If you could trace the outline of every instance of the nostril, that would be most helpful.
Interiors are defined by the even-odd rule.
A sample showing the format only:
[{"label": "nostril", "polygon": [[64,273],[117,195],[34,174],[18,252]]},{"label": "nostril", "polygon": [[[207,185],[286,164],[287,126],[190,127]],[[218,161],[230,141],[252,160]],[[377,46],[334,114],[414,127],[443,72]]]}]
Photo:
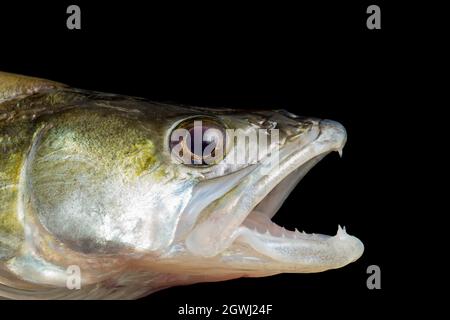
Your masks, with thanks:
[{"label": "nostril", "polygon": [[277,122],[272,120],[264,119],[258,123],[261,129],[267,129],[265,130],[276,129],[278,125],[278,123]]}]

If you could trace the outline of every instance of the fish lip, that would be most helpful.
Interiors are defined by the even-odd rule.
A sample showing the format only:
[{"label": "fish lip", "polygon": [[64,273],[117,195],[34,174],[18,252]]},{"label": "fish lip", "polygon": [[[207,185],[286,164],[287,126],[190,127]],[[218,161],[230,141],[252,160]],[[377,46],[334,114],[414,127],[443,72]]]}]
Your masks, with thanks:
[{"label": "fish lip", "polygon": [[[314,123],[319,129],[319,133],[314,140],[306,145],[297,146],[295,140],[286,143],[284,148],[287,153],[279,160],[279,169],[275,174],[272,172],[271,177],[273,181],[267,182],[267,178],[260,176],[258,180],[246,179],[237,186],[239,191],[243,191],[247,188],[252,188],[255,194],[248,192],[245,196],[242,192],[227,199],[234,202],[231,207],[227,208],[228,212],[234,212],[233,221],[227,220],[221,220],[222,218],[217,216],[208,218],[203,222],[195,227],[187,237],[185,243],[187,248],[192,254],[207,257],[211,257],[215,256],[231,247],[233,243],[240,234],[242,225],[249,215],[253,212],[255,207],[264,200],[269,193],[287,177],[292,173],[314,157],[334,151],[341,152],[346,142],[347,137],[345,129],[340,123],[330,120],[320,120]],[[221,229],[217,231],[217,224],[223,225]],[[260,198],[257,198],[259,193],[261,193]],[[253,173],[250,177],[256,176]]]}]

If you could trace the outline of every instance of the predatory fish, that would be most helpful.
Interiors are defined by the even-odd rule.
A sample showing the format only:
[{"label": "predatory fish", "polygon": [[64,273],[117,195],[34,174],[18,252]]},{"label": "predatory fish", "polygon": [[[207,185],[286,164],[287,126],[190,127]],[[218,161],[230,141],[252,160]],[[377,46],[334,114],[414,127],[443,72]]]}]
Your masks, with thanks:
[{"label": "predatory fish", "polygon": [[[245,277],[257,277],[283,273],[302,273],[319,272],[344,266],[360,257],[364,249],[363,244],[340,227],[334,237],[287,230],[273,223],[271,219],[298,182],[325,155],[333,151],[341,152],[346,140],[346,130],[336,121],[297,117],[286,111],[253,111],[191,107],[156,103],[137,98],[74,89],[54,82],[0,72],[0,297],[23,299],[133,299],[170,286]],[[177,156],[186,156],[190,159],[202,157],[187,139],[171,139],[172,132],[181,128],[194,133],[198,122],[202,123],[201,131],[225,132],[222,142],[205,136],[200,148],[221,145],[224,149],[213,153],[215,161],[190,163],[175,161],[173,148],[183,146]],[[226,160],[238,154],[246,154],[255,144],[233,144],[234,139],[227,136],[231,129],[249,135],[256,130],[266,138],[265,145],[258,153],[258,161],[236,162]],[[263,139],[258,139],[255,147],[263,146]],[[278,161],[272,161],[276,153]]]}]

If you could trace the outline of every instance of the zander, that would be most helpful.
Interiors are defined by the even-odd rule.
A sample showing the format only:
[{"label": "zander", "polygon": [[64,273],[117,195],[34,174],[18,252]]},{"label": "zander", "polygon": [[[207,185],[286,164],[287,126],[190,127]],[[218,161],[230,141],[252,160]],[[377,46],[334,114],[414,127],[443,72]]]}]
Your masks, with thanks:
[{"label": "zander", "polygon": [[[217,281],[241,277],[261,277],[285,272],[296,273],[318,272],[343,266],[358,259],[363,254],[363,243],[340,228],[335,236],[301,233],[284,229],[270,221],[290,192],[305,174],[328,153],[342,150],[346,140],[345,128],[333,121],[299,117],[285,111],[251,111],[180,106],[151,102],[137,98],[74,89],[58,83],[0,72],[0,297],[23,299],[126,299],[137,298],[166,287],[205,281]],[[224,140],[224,150],[216,162],[196,165],[173,161],[170,134],[181,126],[187,130],[193,130],[194,119],[218,130],[265,130],[268,137],[276,127],[279,138],[271,140],[258,162],[236,163],[226,160],[240,152],[230,139]],[[81,272],[81,290],[69,290],[66,285],[69,266],[77,266]],[[267,161],[277,147],[279,162]],[[196,156],[188,143],[182,151]]]}]

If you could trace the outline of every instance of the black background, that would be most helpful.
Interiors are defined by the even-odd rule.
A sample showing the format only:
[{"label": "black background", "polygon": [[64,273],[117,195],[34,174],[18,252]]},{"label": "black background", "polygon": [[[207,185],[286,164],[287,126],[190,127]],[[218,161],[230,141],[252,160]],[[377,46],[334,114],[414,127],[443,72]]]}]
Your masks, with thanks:
[{"label": "black background", "polygon": [[[351,3],[344,1],[289,4],[253,2],[242,3],[212,2],[148,4],[138,1],[107,2],[59,1],[52,4],[41,2],[0,5],[0,70],[51,79],[81,88],[144,97],[154,100],[213,107],[266,108],[284,108],[298,114],[338,120],[348,129],[348,140],[342,160],[335,154],[328,156],[309,173],[290,196],[275,218],[276,222],[289,228],[297,227],[308,232],[335,234],[338,224],[345,225],[348,231],[361,239],[365,245],[364,257],[347,267],[318,274],[286,274],[265,278],[201,284],[164,290],[136,302],[111,302],[107,304],[88,304],[98,311],[127,316],[139,310],[145,318],[154,318],[157,312],[165,318],[177,317],[178,307],[184,304],[218,306],[225,304],[273,304],[273,318],[279,316],[334,315],[345,316],[383,313],[385,303],[395,303],[394,285],[402,277],[394,274],[393,257],[401,253],[401,243],[393,241],[396,222],[404,213],[400,207],[398,191],[405,182],[399,169],[399,156],[403,150],[397,143],[405,115],[404,89],[401,85],[408,76],[411,64],[403,47],[412,34],[417,35],[418,30],[404,23],[405,8],[380,1]],[[66,30],[66,10],[68,4],[79,4],[82,12],[82,30]],[[382,30],[366,29],[366,7],[372,3],[380,5],[382,12]],[[373,264],[381,267],[382,290],[367,290],[367,267]],[[91,312],[78,304],[74,312]]]}]

